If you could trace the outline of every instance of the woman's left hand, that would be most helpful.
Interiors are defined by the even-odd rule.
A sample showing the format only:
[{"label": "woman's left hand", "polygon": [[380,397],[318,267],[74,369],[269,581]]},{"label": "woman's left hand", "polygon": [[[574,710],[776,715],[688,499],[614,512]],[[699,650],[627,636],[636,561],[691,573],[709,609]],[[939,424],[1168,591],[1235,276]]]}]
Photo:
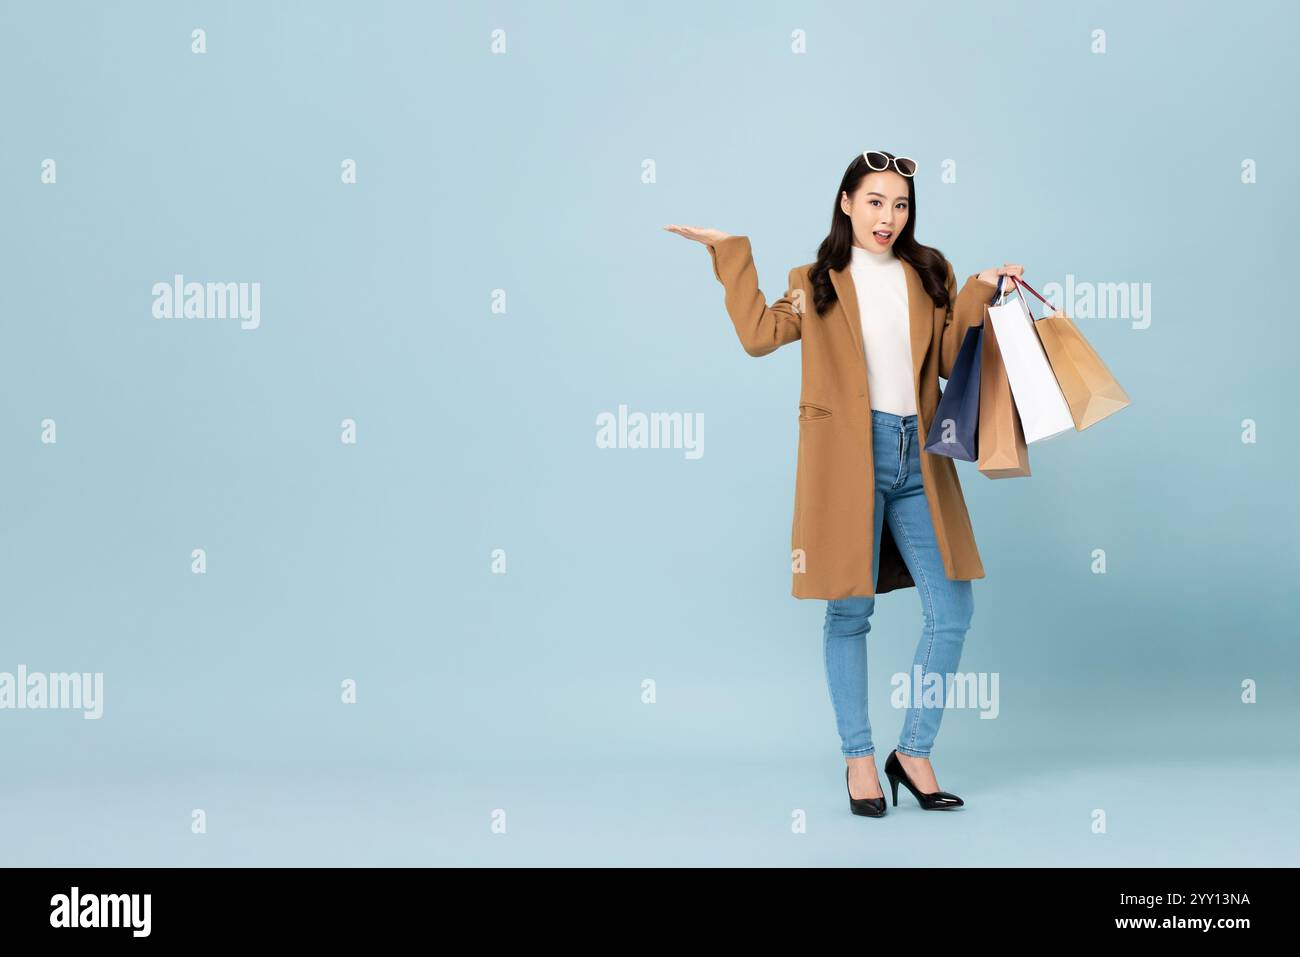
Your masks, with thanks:
[{"label": "woman's left hand", "polygon": [[992,285],[997,285],[999,276],[1008,275],[1014,276],[1018,278],[1023,276],[1023,266],[1016,264],[1005,263],[999,268],[995,267],[984,270],[978,276],[979,279]]}]

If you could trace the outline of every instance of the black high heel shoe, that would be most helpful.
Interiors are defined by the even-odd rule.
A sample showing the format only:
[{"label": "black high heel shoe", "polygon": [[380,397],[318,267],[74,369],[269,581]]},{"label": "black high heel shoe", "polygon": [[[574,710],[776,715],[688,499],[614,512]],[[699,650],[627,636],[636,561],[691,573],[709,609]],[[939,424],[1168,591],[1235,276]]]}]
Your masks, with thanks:
[{"label": "black high heel shoe", "polygon": [[921,792],[913,783],[899,760],[895,749],[891,751],[885,763],[885,771],[891,785],[893,804],[896,808],[898,799],[898,786],[901,781],[917,800],[922,808],[928,810],[944,810],[957,808],[964,805],[964,801],[956,795],[942,790],[926,793]]},{"label": "black high heel shoe", "polygon": [[[880,817],[886,814],[886,804],[883,795],[878,798],[853,798],[849,790],[849,804],[852,813],[863,816]],[[849,770],[846,766],[846,791],[848,788],[848,780]]]}]

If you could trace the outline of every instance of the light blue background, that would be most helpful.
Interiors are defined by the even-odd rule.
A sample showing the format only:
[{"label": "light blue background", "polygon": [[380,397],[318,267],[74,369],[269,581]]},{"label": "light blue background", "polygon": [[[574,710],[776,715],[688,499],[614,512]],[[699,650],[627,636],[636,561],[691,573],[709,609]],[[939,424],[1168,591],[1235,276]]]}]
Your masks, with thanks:
[{"label": "light blue background", "polygon": [[[3,315],[0,670],[104,672],[106,714],[1,711],[3,864],[1295,864],[1297,838],[1297,456],[1289,384],[1299,338],[1290,289],[1297,243],[1295,9],[1263,2],[1227,17],[1216,4],[891,3],[419,4],[6,4],[0,26]],[[918,159],[918,238],[945,252],[960,277],[1009,260],[1033,282],[1150,282],[1153,321],[1078,320],[1134,402],[1095,428],[1031,447],[1032,479],[994,482],[958,464],[985,567],[961,669],[1000,675],[1000,717],[950,710],[934,754],[941,785],[968,800],[958,815],[923,815],[909,798],[881,822],[850,817],[821,656],[823,602],[790,598],[788,562],[799,374],[798,345],[756,361],[740,350],[704,249],[661,230],[676,221],[750,235],[764,292],[779,296],[788,268],[813,260],[845,165],[869,146]],[[908,667],[921,622],[915,591],[882,596],[871,636],[872,718],[883,759],[902,717],[888,703],[889,676]],[[179,273],[199,281],[261,281],[262,326],[151,318],[151,285]],[[704,413],[706,454],[595,448],[595,415],[618,409]],[[342,419],[357,419],[359,444],[339,443]],[[342,679],[358,681],[359,703],[339,704]],[[194,547],[208,549],[208,574],[190,574]],[[1240,184],[1242,159],[1258,161],[1259,183]],[[38,441],[44,417],[58,421],[57,445]],[[491,30],[506,30],[508,54],[489,54]],[[207,811],[208,834],[190,834],[191,809]],[[57,186],[39,182],[44,158],[58,161]],[[192,28],[206,28],[208,53],[190,53]],[[340,184],[343,159],[358,161],[358,184]],[[1109,573],[1090,573],[1092,549],[1105,548]],[[1258,681],[1258,704],[1240,703],[1242,680]],[[490,574],[495,548],[507,550],[508,574]],[[1244,418],[1258,422],[1258,444],[1240,442]],[[1089,833],[1095,808],[1106,810],[1108,834]],[[1107,53],[1089,53],[1094,28],[1107,31]],[[495,808],[508,814],[508,834],[489,832]],[[794,29],[807,31],[807,54],[789,52]],[[506,290],[508,313],[491,313],[492,290]]]}]

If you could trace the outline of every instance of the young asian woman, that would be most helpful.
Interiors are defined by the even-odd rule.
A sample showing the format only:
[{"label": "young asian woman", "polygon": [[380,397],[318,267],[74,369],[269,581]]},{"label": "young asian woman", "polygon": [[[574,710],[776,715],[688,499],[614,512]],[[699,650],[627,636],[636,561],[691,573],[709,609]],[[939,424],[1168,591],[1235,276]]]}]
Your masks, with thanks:
[{"label": "young asian woman", "polygon": [[[924,623],[914,659],[902,734],[884,764],[896,807],[901,783],[924,809],[945,810],[963,806],[962,798],[940,789],[930,758],[942,717],[947,684],[956,670],[973,614],[972,580],[985,576],[952,458],[922,451],[940,396],[939,378],[947,379],[967,330],[980,324],[1002,276],[1022,276],[1022,266],[1008,263],[968,276],[958,292],[953,268],[939,250],[916,241],[916,162],[872,149],[852,159],[837,190],[830,229],[813,262],[790,270],[785,294],[769,304],[761,291],[748,237],[709,229],[669,224],[665,229],[706,245],[724,294],[725,307],[744,350],[756,357],[798,340],[802,351],[795,503],[791,537],[793,596],[827,600],[822,642],[827,683],[844,759],[851,812],[864,816],[883,817],[886,805],[874,764],[875,751],[868,714],[866,640],[878,593],[916,587]],[[938,705],[925,691],[938,683]]]}]

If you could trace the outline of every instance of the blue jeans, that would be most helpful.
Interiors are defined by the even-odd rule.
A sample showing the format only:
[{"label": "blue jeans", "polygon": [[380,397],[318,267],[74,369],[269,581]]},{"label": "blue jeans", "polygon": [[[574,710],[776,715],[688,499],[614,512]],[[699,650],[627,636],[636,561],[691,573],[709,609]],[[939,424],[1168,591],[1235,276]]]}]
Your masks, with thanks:
[{"label": "blue jeans", "polygon": [[[916,586],[923,614],[921,638],[906,683],[908,707],[897,749],[901,754],[929,756],[943,716],[943,701],[958,665],[973,612],[972,582],[948,579],[936,541],[920,470],[920,441],[916,415],[902,416],[872,409],[874,472],[875,479],[873,581],[877,580],[883,521],[887,522]],[[875,596],[828,600],[824,629],[824,654],[828,685],[844,757],[860,757],[874,753],[868,710],[866,637],[875,603]],[[927,682],[941,681],[938,706],[923,698]],[[916,687],[917,668],[921,675],[938,674]]]}]

